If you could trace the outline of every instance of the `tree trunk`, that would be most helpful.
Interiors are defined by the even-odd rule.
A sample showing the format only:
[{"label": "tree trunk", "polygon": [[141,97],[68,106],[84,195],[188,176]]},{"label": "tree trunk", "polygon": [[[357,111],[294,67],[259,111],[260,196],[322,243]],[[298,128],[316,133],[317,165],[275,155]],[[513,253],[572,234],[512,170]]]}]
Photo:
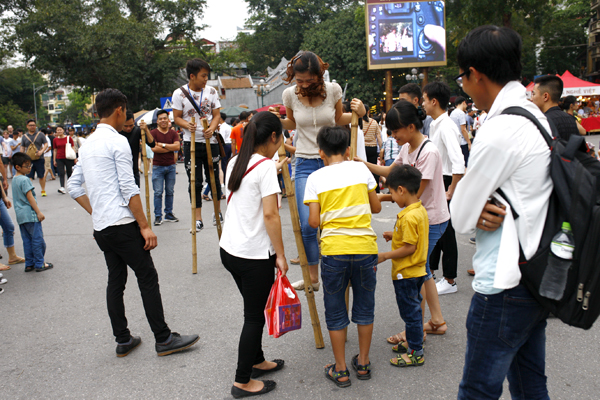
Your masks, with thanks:
[{"label": "tree trunk", "polygon": [[511,20],[512,14],[511,12],[507,12],[503,14],[502,18],[503,26],[506,27],[511,28]]}]

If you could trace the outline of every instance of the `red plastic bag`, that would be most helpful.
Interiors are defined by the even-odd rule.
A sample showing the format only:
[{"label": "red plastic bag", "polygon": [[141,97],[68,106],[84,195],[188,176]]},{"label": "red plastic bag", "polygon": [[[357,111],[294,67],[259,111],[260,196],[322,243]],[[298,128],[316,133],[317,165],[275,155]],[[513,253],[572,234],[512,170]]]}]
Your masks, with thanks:
[{"label": "red plastic bag", "polygon": [[278,270],[277,277],[272,287],[264,312],[269,335],[277,338],[290,331],[301,329],[301,305],[297,293],[291,285],[287,277],[281,275],[281,271]]}]

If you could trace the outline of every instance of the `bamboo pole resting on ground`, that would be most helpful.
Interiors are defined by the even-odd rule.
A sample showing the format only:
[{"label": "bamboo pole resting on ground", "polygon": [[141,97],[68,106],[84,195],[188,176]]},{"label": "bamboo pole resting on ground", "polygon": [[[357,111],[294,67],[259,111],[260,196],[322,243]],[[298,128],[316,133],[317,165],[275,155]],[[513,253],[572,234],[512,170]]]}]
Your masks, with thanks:
[{"label": "bamboo pole resting on ground", "polygon": [[149,186],[148,175],[148,168],[149,168],[146,164],[147,160],[146,143],[146,135],[150,133],[147,127],[141,130],[141,136],[142,142],[141,146],[142,152],[142,157],[143,171],[145,183],[146,207],[146,214],[149,226],[152,227],[150,208]]},{"label": "bamboo pole resting on ground", "polygon": [[[284,179],[285,188],[290,211],[294,234],[299,256],[302,273],[305,284],[305,293],[307,298],[310,316],[315,340],[316,348],[320,349],[324,348],[323,338],[318,314],[316,306],[313,288],[311,282],[307,259],[301,233],[298,210],[296,200],[295,189],[290,177],[287,165],[284,165],[282,169],[282,175]],[[286,157],[284,145],[283,142],[278,153],[281,160]]]},{"label": "bamboo pole resting on ground", "polygon": [[[218,194],[216,188],[216,183],[214,171],[214,166],[211,147],[210,139],[206,139],[206,150],[208,162],[208,167],[210,179],[209,185],[210,183],[213,199],[213,203],[216,223],[219,241],[221,237],[222,229],[220,218],[220,198],[218,198]],[[206,118],[201,119],[204,131],[209,128],[208,122]]]},{"label": "bamboo pole resting on ground", "polygon": [[[191,226],[192,242],[192,273],[197,275],[197,259],[196,226],[196,192],[195,188],[196,180],[196,176],[195,139],[195,131],[191,131],[190,154],[190,182],[191,204],[192,228]],[[195,125],[195,117],[191,117],[191,123]]]},{"label": "bamboo pole resting on ground", "polygon": [[[357,155],[357,138],[358,124],[359,118],[357,112],[352,112],[351,123],[351,146],[350,159],[353,160]],[[345,300],[348,313],[350,309],[349,306],[349,301],[350,289],[351,283],[349,283],[345,293]],[[347,328],[345,328],[346,332],[346,342],[347,340]]]}]

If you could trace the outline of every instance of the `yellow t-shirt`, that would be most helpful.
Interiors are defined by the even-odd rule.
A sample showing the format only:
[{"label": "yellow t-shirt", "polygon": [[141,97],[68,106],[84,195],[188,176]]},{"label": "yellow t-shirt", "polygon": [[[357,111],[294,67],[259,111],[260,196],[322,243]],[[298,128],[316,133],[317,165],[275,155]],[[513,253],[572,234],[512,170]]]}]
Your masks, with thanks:
[{"label": "yellow t-shirt", "polygon": [[371,226],[371,211],[369,199],[369,192],[375,190],[377,184],[372,174],[362,162],[346,161],[339,164],[329,165],[314,172],[307,178],[304,199],[304,204],[308,205],[312,202],[320,203],[321,254],[328,255],[377,254],[378,250],[376,241],[377,237]]},{"label": "yellow t-shirt", "polygon": [[426,275],[426,265],[428,249],[429,223],[427,212],[420,200],[410,205],[398,214],[396,223],[394,229],[392,241],[392,250],[397,250],[406,243],[410,245],[417,245],[416,250],[412,255],[402,258],[396,259],[392,259],[392,279],[396,280],[421,277]]}]

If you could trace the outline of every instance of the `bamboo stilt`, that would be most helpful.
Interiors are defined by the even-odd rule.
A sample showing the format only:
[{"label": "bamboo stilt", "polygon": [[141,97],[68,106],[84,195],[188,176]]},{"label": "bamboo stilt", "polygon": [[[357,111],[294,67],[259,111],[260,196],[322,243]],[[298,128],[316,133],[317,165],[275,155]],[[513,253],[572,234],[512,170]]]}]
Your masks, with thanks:
[{"label": "bamboo stilt", "polygon": [[[352,112],[351,123],[351,155],[350,159],[353,160],[357,155],[357,140],[358,124],[359,118],[357,113]],[[349,299],[351,283],[349,283],[345,293],[345,299],[347,311],[348,312],[350,311],[349,306]],[[346,341],[348,340],[347,329],[349,328],[345,327],[346,335]]]},{"label": "bamboo stilt", "polygon": [[[324,348],[323,338],[312,285],[311,282],[307,259],[301,233],[298,210],[295,196],[295,189],[291,181],[287,165],[283,166],[282,171],[291,218],[302,271],[303,278],[305,283],[305,293],[307,298],[316,347],[318,349]],[[278,153],[281,160],[286,157],[284,145],[283,142]]]},{"label": "bamboo stilt", "polygon": [[[216,183],[214,171],[214,166],[211,147],[210,139],[206,139],[206,148],[208,163],[208,168],[209,172],[211,189],[213,198],[213,203],[216,223],[219,240],[220,240],[222,232],[222,228],[219,215],[220,211],[220,198],[217,198],[218,194],[216,188]],[[201,119],[204,131],[209,128],[208,122],[206,118]]]},{"label": "bamboo stilt", "polygon": [[[192,233],[192,273],[197,275],[197,254],[196,231],[196,171],[195,144],[195,131],[191,131],[190,154],[190,183],[192,222],[191,235]],[[191,117],[191,123],[195,125],[195,117]]]},{"label": "bamboo stilt", "polygon": [[142,157],[143,171],[145,183],[146,207],[146,213],[149,226],[152,226],[150,208],[149,184],[148,175],[147,155],[146,148],[146,134],[150,134],[148,129],[146,128],[141,130],[141,136],[142,142],[141,146],[142,150]]}]

